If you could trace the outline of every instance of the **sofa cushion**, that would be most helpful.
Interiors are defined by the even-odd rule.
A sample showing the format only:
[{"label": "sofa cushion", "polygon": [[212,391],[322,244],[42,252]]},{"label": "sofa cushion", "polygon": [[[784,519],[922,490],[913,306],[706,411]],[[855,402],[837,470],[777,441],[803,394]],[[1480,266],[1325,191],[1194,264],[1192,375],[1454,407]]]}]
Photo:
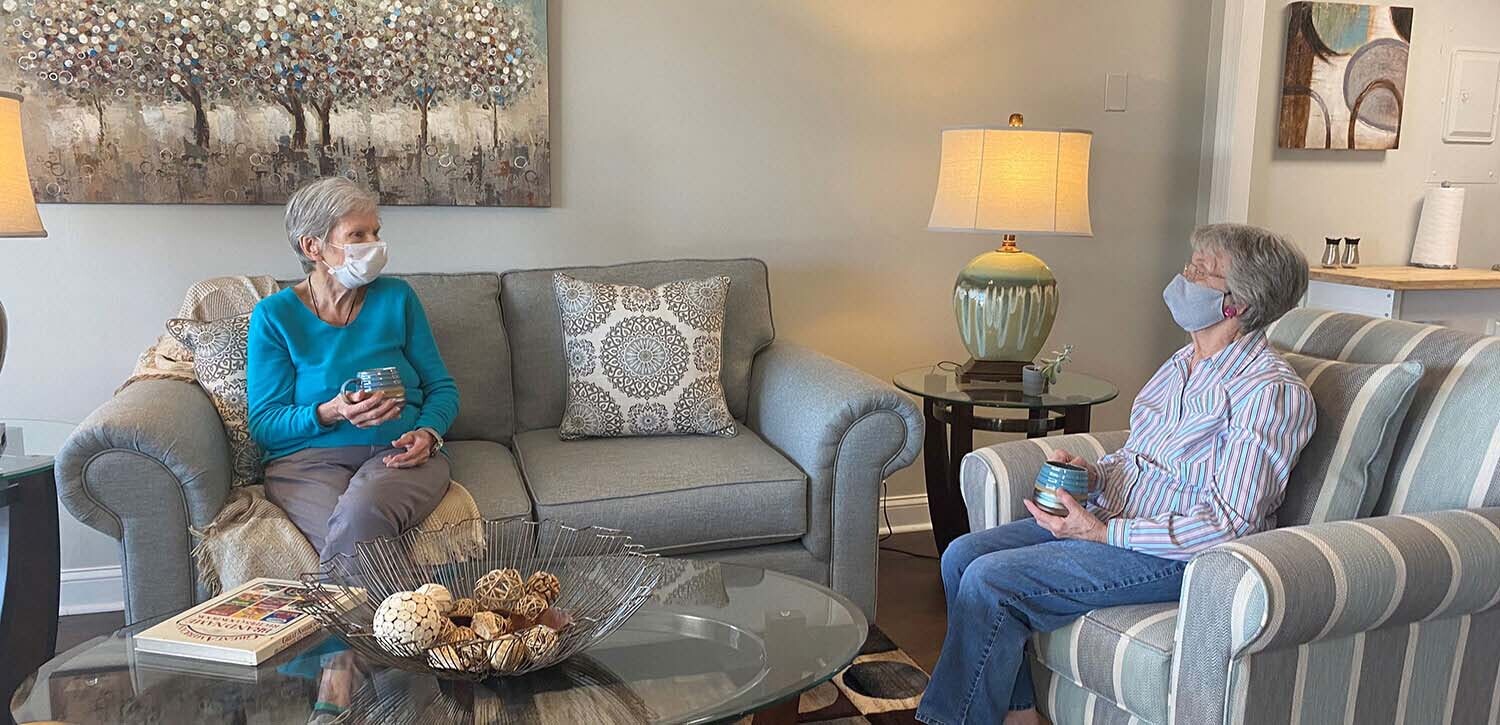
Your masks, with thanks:
[{"label": "sofa cushion", "polygon": [[443,360],[459,389],[461,402],[459,413],[445,437],[457,440],[476,439],[508,443],[514,430],[511,371],[508,362],[510,355],[500,309],[499,276],[492,273],[467,274],[420,274],[402,275],[421,301]]},{"label": "sofa cushion", "polygon": [[1500,338],[1445,327],[1304,308],[1289,312],[1267,331],[1270,342],[1279,349],[1324,358],[1360,363],[1420,362],[1426,369],[1398,435],[1374,514],[1381,515],[1500,505],[1500,456],[1494,455],[1500,420]]},{"label": "sofa cushion", "polygon": [[669,553],[748,546],[800,538],[807,530],[807,487],[805,474],[747,428],[734,438],[702,437],[607,438],[563,441],[554,427],[520,433],[515,438],[516,452],[539,516],[575,526],[594,525],[620,529],[651,550]]},{"label": "sofa cushion", "polygon": [[1317,414],[1317,426],[1291,474],[1283,500],[1276,513],[1279,527],[1367,517],[1379,498],[1395,441],[1424,368],[1420,363],[1358,364],[1287,353],[1283,356],[1313,392]]},{"label": "sofa cushion", "polygon": [[654,288],[587,282],[556,272],[554,285],[563,324],[569,383],[567,404],[559,432],[562,438],[704,434],[734,436],[735,422],[728,410],[719,376],[724,307],[730,281],[726,276],[674,281]]},{"label": "sofa cushion", "polygon": [[564,414],[567,380],[560,315],[553,288],[553,273],[562,272],[577,279],[614,284],[628,284],[647,288],[681,279],[726,275],[731,279],[724,326],[720,376],[730,413],[742,421],[747,411],[751,368],[755,355],[774,339],[765,264],[757,259],[732,260],[686,260],[641,262],[605,267],[587,267],[514,271],[502,275],[501,290],[515,395],[516,429],[522,431],[558,427]]},{"label": "sofa cushion", "polygon": [[503,445],[489,441],[449,441],[443,450],[450,458],[451,478],[464,486],[471,495],[483,517],[489,519],[531,514],[531,504],[515,458],[510,450]]},{"label": "sofa cushion", "polygon": [[258,483],[263,476],[262,450],[249,432],[247,401],[247,340],[250,314],[246,313],[209,322],[178,318],[169,320],[166,325],[168,332],[193,353],[193,372],[199,385],[209,396],[222,421],[230,450],[231,486],[243,486]]},{"label": "sofa cushion", "polygon": [[1036,635],[1033,640],[1033,651],[1042,664],[1065,679],[1109,700],[1119,707],[1148,722],[1166,723],[1172,659],[1175,647],[1177,602],[1125,606],[1096,610],[1055,631]]}]

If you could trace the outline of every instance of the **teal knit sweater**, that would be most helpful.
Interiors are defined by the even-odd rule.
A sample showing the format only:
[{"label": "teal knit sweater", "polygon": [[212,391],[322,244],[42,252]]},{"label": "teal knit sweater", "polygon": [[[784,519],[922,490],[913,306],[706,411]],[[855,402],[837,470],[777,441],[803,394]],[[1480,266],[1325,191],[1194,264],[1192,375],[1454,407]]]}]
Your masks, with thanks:
[{"label": "teal knit sweater", "polygon": [[[345,327],[335,327],[321,320],[288,288],[261,301],[252,312],[248,337],[247,391],[250,434],[264,450],[267,461],[309,448],[367,445],[387,446],[408,431],[427,426],[445,434],[459,411],[458,388],[443,363],[422,306],[406,281],[382,276],[369,285],[359,314]],[[359,371],[380,367],[397,367],[408,394],[401,416],[374,428],[359,428],[342,419],[327,427],[317,421],[316,407],[334,397],[342,383]]]}]

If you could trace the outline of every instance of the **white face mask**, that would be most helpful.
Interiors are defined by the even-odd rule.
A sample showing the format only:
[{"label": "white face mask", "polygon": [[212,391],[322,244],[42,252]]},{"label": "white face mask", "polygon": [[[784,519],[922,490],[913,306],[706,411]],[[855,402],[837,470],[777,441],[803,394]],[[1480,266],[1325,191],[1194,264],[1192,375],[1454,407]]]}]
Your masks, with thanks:
[{"label": "white face mask", "polygon": [[378,278],[388,260],[387,246],[385,242],[370,242],[370,243],[338,245],[344,252],[344,263],[336,267],[329,267],[330,272],[336,281],[347,289],[353,290],[368,284]]}]

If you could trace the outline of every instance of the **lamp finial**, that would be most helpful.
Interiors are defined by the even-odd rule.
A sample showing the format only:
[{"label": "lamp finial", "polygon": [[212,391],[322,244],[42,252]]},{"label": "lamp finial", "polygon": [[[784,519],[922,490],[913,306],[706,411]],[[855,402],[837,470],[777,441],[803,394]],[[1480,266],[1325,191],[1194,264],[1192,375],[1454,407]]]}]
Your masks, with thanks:
[{"label": "lamp finial", "polygon": [[1014,113],[1009,116],[1008,126],[1013,127],[1022,127],[1025,119],[1021,113]]}]

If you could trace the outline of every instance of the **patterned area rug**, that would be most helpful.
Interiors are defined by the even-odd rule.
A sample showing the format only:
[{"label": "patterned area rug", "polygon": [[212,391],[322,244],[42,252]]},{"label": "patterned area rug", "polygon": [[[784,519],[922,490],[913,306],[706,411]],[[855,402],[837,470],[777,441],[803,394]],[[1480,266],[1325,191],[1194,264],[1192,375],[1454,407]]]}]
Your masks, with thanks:
[{"label": "patterned area rug", "polygon": [[828,682],[802,694],[799,704],[798,723],[810,725],[908,725],[917,723],[913,715],[928,682],[928,674],[876,627],[872,626],[864,646],[851,665]]}]

